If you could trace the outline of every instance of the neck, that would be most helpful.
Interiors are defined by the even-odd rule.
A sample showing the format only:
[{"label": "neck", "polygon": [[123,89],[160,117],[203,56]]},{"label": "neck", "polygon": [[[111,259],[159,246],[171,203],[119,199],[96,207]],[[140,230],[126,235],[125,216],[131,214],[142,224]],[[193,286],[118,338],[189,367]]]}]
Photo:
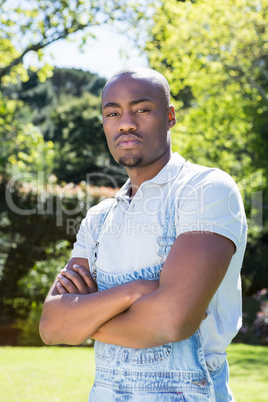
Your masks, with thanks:
[{"label": "neck", "polygon": [[169,161],[171,156],[171,149],[169,148],[168,147],[167,151],[151,164],[138,167],[131,169],[126,167],[126,171],[130,179],[131,183],[131,198],[135,195],[139,188],[142,183],[155,177]]}]

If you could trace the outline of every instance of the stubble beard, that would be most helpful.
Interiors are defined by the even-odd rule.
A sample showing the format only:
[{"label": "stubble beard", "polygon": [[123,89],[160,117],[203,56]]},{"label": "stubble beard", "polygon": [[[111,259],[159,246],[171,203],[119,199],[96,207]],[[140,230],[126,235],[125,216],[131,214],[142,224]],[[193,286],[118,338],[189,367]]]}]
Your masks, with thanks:
[{"label": "stubble beard", "polygon": [[119,159],[118,163],[122,166],[129,169],[137,167],[142,163],[143,159],[142,157],[128,156],[130,157],[124,156]]}]

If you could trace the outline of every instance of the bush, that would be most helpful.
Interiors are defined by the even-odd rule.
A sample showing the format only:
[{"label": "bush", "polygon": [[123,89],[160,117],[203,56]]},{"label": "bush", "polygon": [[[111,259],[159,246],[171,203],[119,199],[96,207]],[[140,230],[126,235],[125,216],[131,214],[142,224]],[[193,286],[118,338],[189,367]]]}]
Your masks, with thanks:
[{"label": "bush", "polygon": [[42,310],[42,304],[32,303],[32,307],[28,316],[25,320],[19,319],[14,326],[16,328],[20,330],[18,338],[18,345],[23,346],[43,346],[44,344],[41,339],[39,333],[39,324],[41,316]]},{"label": "bush", "polygon": [[243,310],[243,325],[240,331],[236,337],[234,342],[240,342],[252,344],[267,345],[268,347],[268,289],[263,289],[259,291],[254,295],[252,297],[248,296],[244,297]]},{"label": "bush", "polygon": [[[14,322],[18,319],[26,319],[31,308],[31,303],[43,301],[49,288],[60,269],[64,267],[70,257],[71,244],[75,241],[75,237],[81,221],[89,207],[108,197],[113,197],[117,190],[112,188],[89,186],[86,182],[79,185],[68,184],[62,187],[53,182],[44,185],[32,183],[14,183],[6,177],[0,177],[0,309],[0,325],[6,325]],[[13,204],[22,211],[27,210],[35,211],[30,214],[20,214],[11,209],[6,199],[8,193]]]},{"label": "bush", "polygon": [[248,239],[242,271],[242,275],[243,295],[255,295],[264,288],[268,288],[268,268],[267,270],[268,262],[268,228],[267,222],[263,229],[255,232],[251,229],[248,234]]}]

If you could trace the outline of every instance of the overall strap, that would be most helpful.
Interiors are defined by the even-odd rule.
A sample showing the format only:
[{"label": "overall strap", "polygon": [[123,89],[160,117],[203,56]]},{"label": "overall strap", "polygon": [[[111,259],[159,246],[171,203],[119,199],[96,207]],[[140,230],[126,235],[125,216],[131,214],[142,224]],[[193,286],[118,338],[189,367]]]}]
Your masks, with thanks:
[{"label": "overall strap", "polygon": [[176,238],[176,234],[175,217],[175,204],[176,198],[173,198],[168,209],[168,211],[167,215],[165,219],[165,222],[163,230],[162,237],[172,237]]},{"label": "overall strap", "polygon": [[107,208],[101,215],[98,225],[95,237],[95,240],[92,247],[92,275],[94,280],[96,280],[96,264],[98,251],[99,241],[100,234],[105,221],[108,215],[112,208],[115,204],[115,199],[107,199]]},{"label": "overall strap", "polygon": [[106,201],[108,205],[107,204],[107,209],[102,212],[98,225],[95,238],[96,238],[96,241],[98,241],[104,223],[110,211],[115,204],[115,199],[107,199]]},{"label": "overall strap", "polygon": [[162,234],[162,238],[174,238],[173,242],[175,240],[177,236],[176,232],[175,217],[176,208],[178,203],[179,191],[178,178],[180,174],[180,170],[175,178],[174,177],[173,183],[166,198],[166,203],[169,205],[167,214],[165,218],[165,221],[163,230]]},{"label": "overall strap", "polygon": [[160,264],[164,264],[163,263],[169,252],[171,247],[176,239],[177,235],[176,233],[175,216],[176,207],[177,203],[176,204],[177,196],[173,197],[169,205],[167,215],[166,213],[165,221],[162,233],[162,236],[157,238],[157,253],[160,258]]}]

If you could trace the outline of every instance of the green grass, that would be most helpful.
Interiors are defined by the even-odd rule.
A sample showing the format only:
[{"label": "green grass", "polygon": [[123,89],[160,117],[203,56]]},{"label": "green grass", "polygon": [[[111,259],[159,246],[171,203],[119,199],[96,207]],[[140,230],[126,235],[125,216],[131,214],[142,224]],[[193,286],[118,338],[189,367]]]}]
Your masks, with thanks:
[{"label": "green grass", "polygon": [[230,368],[230,385],[234,395],[236,402],[268,402],[268,347],[260,346],[254,346],[242,344],[231,344],[227,350],[228,357]]},{"label": "green grass", "polygon": [[87,401],[89,392],[94,380],[94,359],[93,348],[73,347],[2,347],[0,351],[0,401],[13,402],[37,402],[41,401],[58,402],[66,402],[70,401],[74,402]]},{"label": "green grass", "polygon": [[[13,347],[0,347],[0,401],[13,402],[37,402],[41,401],[58,402],[86,402],[94,377],[94,357],[92,348],[66,347]],[[230,364],[231,377],[230,384],[234,394],[236,402],[268,402],[268,347],[252,346],[241,344],[233,344],[228,349],[228,357]]]}]

